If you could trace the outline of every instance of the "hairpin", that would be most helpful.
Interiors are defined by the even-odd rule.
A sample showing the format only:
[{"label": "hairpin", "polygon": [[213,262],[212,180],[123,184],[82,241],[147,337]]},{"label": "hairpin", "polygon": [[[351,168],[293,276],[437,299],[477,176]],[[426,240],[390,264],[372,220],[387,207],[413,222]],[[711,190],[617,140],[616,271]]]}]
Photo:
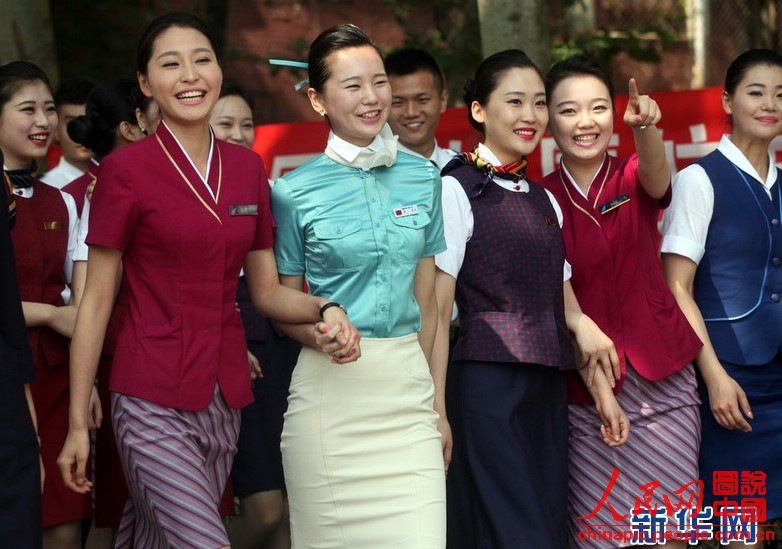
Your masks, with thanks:
[{"label": "hairpin", "polygon": [[[270,65],[287,67],[308,70],[308,63],[304,62],[290,60],[278,59],[269,59],[269,63]],[[297,83],[294,87],[294,91],[298,91],[309,84],[309,79],[305,78]]]}]

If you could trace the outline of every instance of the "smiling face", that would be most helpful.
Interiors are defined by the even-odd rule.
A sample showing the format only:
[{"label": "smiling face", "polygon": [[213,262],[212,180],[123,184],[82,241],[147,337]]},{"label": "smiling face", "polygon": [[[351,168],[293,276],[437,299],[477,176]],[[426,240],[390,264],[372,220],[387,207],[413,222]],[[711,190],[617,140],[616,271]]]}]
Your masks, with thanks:
[{"label": "smiling face", "polygon": [[139,74],[139,84],[144,94],[154,98],[164,120],[170,125],[188,125],[208,121],[209,114],[218,99],[222,80],[222,72],[215,53],[208,38],[199,31],[192,28],[173,26],[160,33],[155,40],[146,74]]},{"label": "smiling face", "polygon": [[741,142],[760,140],[768,143],[782,131],[782,67],[763,64],[754,66],[748,70],[738,84],[733,94],[723,93],[723,107],[726,113],[731,116],[732,132],[732,141],[739,146]]},{"label": "smiling face", "polygon": [[399,136],[399,142],[410,149],[426,157],[431,156],[435,142],[435,134],[440,115],[446,110],[448,90],[438,90],[434,75],[430,71],[422,70],[410,74],[402,75],[389,75],[392,92],[392,100],[390,114],[388,122],[393,132]]},{"label": "smiling face", "polygon": [[518,161],[522,156],[530,154],[536,147],[545,130],[548,120],[544,84],[538,73],[533,68],[523,68],[513,67],[498,75],[498,84],[489,96],[486,106],[474,101],[471,106],[473,118],[479,123],[483,124],[485,138],[484,143],[498,158],[504,164]]},{"label": "smiling face", "polygon": [[3,106],[0,112],[0,144],[5,156],[5,165],[10,169],[19,169],[28,168],[34,160],[45,156],[58,125],[58,120],[51,91],[42,81],[31,81],[22,85]]},{"label": "smiling face", "polygon": [[591,75],[574,75],[561,80],[551,91],[551,95],[548,99],[549,107],[549,129],[563,155],[566,164],[580,163],[601,162],[613,132],[613,108],[609,91],[603,82]]},{"label": "smiling face", "polygon": [[310,87],[308,94],[312,105],[316,112],[325,113],[334,132],[337,136],[355,145],[362,147],[369,145],[380,132],[388,117],[388,111],[391,100],[391,90],[381,57],[373,47],[367,45],[340,49],[326,57],[330,75],[324,84],[322,94]]},{"label": "smiling face", "polygon": [[217,138],[250,148],[254,142],[255,130],[250,106],[239,95],[229,95],[220,98],[211,113],[210,124]]}]

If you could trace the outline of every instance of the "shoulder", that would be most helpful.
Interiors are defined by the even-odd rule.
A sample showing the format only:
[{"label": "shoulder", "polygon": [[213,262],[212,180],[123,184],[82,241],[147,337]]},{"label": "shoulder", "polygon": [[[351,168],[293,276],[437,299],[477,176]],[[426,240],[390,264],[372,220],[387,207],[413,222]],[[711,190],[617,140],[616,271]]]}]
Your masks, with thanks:
[{"label": "shoulder", "polygon": [[317,172],[325,168],[336,170],[342,167],[341,165],[328,158],[325,154],[321,153],[310,159],[293,170],[284,174],[275,181],[282,182],[295,186],[311,182],[312,178],[317,176]]}]

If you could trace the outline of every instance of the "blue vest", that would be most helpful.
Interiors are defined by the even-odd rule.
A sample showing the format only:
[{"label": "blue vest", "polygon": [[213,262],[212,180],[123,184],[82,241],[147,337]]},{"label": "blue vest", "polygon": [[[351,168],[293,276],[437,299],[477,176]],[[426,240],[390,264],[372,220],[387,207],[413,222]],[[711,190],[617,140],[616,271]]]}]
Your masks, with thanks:
[{"label": "blue vest", "polygon": [[[460,314],[460,335],[451,354],[453,360],[471,360],[497,362],[532,363],[567,369],[574,366],[574,353],[565,321],[562,278],[564,258],[564,246],[556,214],[544,189],[532,182],[528,193],[510,192],[491,182],[478,197],[470,199],[474,221],[473,235],[467,245],[463,264],[457,279],[456,299]],[[486,176],[469,164],[448,173],[459,181],[467,194]]]},{"label": "blue vest", "polygon": [[710,222],[704,255],[698,267],[694,281],[694,296],[704,318],[712,343],[719,358],[736,364],[759,365],[767,363],[779,352],[782,345],[782,229],[779,222],[782,218],[779,178],[771,189],[771,201],[760,183],[733,164],[720,151],[714,151],[697,162],[708,175],[714,190],[714,211]]}]

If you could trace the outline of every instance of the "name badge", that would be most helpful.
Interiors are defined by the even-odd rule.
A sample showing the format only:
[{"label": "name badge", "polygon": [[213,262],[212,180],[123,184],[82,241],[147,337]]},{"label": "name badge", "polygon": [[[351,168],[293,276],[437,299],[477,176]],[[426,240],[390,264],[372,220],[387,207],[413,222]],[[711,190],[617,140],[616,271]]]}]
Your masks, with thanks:
[{"label": "name badge", "polygon": [[410,206],[405,206],[394,210],[394,214],[396,218],[407,217],[407,216],[416,215],[419,213],[418,206],[416,205],[408,205]]},{"label": "name badge", "polygon": [[599,210],[600,214],[605,214],[630,201],[630,196],[625,193],[599,206]]},{"label": "name badge", "polygon": [[46,222],[43,222],[43,226],[44,230],[58,230],[63,228],[63,223],[60,221],[50,221]]},{"label": "name badge", "polygon": [[258,208],[257,204],[248,204],[244,205],[229,205],[229,214],[232,216],[243,216],[258,215]]}]

